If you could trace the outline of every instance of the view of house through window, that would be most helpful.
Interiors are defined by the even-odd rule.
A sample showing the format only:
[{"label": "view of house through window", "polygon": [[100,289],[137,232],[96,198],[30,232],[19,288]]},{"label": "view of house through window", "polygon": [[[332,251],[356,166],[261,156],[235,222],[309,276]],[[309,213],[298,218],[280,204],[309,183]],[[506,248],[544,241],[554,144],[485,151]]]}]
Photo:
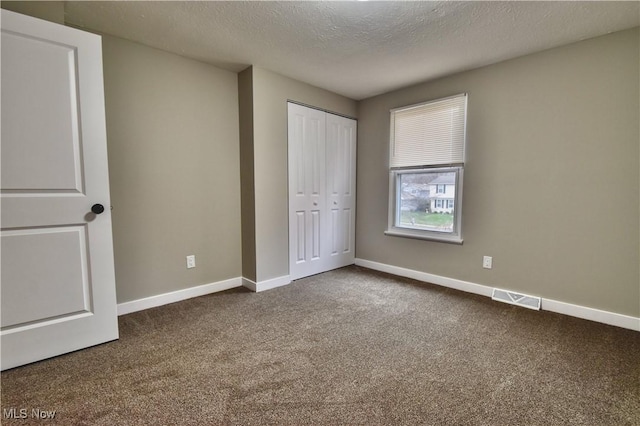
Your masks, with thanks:
[{"label": "view of house through window", "polygon": [[398,226],[422,230],[445,232],[453,232],[454,226],[454,214],[456,183],[456,172],[435,172],[421,171],[413,173],[400,173],[398,177],[399,183],[399,209]]}]

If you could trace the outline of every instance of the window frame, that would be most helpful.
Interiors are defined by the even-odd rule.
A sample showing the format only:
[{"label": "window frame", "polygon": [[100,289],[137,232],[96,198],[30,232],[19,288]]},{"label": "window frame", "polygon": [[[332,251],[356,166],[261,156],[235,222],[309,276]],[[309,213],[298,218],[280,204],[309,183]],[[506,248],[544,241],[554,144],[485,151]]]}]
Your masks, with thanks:
[{"label": "window frame", "polygon": [[[389,188],[388,221],[386,235],[459,244],[463,244],[462,231],[462,219],[463,179],[465,163],[468,93],[462,93],[457,95],[441,98],[403,107],[395,108],[390,111],[389,168]],[[464,110],[462,134],[462,150],[460,158],[452,159],[451,163],[437,162],[418,165],[409,163],[404,166],[400,164],[393,164],[394,152],[396,145],[394,129],[396,124],[395,119],[396,113],[447,100],[464,96]],[[417,229],[413,227],[400,226],[401,206],[401,181],[400,176],[409,173],[455,173],[455,190],[453,202],[453,232],[429,229]],[[442,204],[448,206],[448,202]]]},{"label": "window frame", "polygon": [[[463,244],[462,232],[462,202],[464,165],[455,165],[457,166],[408,168],[390,169],[388,226],[385,235],[443,242],[458,244]],[[454,207],[453,232],[412,228],[404,226],[400,226],[399,221],[401,212],[400,208],[401,180],[399,176],[405,174],[432,173],[455,173],[455,188]]]}]

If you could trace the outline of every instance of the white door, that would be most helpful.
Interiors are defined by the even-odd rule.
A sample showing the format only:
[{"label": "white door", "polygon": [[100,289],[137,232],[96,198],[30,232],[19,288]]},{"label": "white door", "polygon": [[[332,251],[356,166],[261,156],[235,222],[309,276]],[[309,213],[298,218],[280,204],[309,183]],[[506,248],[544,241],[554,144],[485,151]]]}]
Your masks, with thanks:
[{"label": "white door", "polygon": [[355,220],[356,146],[357,124],[355,120],[327,113],[326,163],[327,171],[327,202],[329,209],[329,244],[330,270],[352,264],[355,260]]},{"label": "white door", "polygon": [[328,269],[328,259],[325,252],[327,228],[326,205],[326,188],[325,146],[326,120],[324,112],[289,103],[288,131],[289,135],[289,205],[290,271],[291,279],[312,275]]},{"label": "white door", "polygon": [[1,256],[1,366],[3,370],[112,340],[118,338],[107,160],[102,70],[101,37],[74,29],[3,10],[1,20]]},{"label": "white door", "polygon": [[288,103],[289,206],[290,276],[292,280],[348,265],[354,263],[355,213],[355,182],[356,126],[355,121],[296,104]]}]

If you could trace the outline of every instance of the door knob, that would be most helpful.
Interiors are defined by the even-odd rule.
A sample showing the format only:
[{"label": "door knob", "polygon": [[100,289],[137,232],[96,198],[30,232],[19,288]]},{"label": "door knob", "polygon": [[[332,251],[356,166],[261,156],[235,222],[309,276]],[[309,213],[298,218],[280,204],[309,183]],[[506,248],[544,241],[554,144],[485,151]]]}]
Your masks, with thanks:
[{"label": "door knob", "polygon": [[104,212],[104,206],[100,204],[95,204],[91,207],[91,211],[95,214],[100,214]]},{"label": "door knob", "polygon": [[334,201],[333,204],[336,205],[337,205],[337,201]]},{"label": "door knob", "polygon": [[313,204],[315,206],[319,205],[317,204],[319,203],[314,201]]}]

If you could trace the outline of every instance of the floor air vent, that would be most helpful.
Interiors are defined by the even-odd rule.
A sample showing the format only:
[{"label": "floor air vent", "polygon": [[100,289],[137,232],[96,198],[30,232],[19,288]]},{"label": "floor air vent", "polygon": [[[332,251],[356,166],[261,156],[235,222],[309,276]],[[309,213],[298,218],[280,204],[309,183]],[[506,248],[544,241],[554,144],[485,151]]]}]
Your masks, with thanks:
[{"label": "floor air vent", "polygon": [[494,288],[492,295],[492,300],[499,301],[527,308],[536,310],[540,310],[541,304],[541,298],[533,296],[525,295],[505,290]]}]

